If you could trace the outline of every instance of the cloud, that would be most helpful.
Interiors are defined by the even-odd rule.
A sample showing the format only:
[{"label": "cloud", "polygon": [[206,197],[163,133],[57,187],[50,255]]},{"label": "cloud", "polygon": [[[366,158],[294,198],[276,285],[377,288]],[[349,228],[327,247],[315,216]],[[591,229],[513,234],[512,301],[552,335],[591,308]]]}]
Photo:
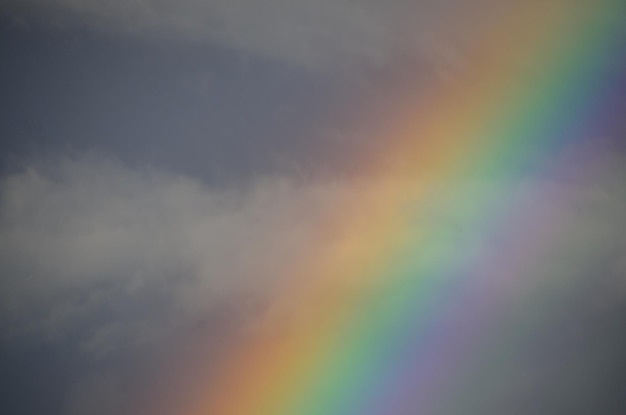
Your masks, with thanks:
[{"label": "cloud", "polygon": [[235,302],[241,309],[232,309],[233,318],[246,313],[246,304],[263,299],[316,243],[323,214],[342,197],[335,185],[302,185],[280,177],[261,179],[242,189],[209,188],[190,178],[155,171],[133,169],[100,158],[86,157],[40,164],[4,178],[1,183],[0,222],[0,262],[1,266],[0,321],[5,335],[44,333],[51,339],[63,339],[66,334],[81,329],[79,349],[91,355],[104,356],[127,349],[144,348],[171,334],[179,325],[202,319],[219,308]]},{"label": "cloud", "polygon": [[[158,365],[169,352],[177,355],[191,341],[189,356],[206,355],[211,343],[257,324],[259,315],[274,316],[268,311],[274,291],[296,280],[322,247],[334,243],[339,250],[356,241],[354,235],[330,240],[326,219],[360,208],[363,201],[384,199],[384,190],[397,188],[399,178],[374,179],[336,178],[318,182],[280,176],[260,177],[236,187],[210,187],[190,177],[144,168],[133,168],[105,158],[84,156],[28,164],[24,169],[0,179],[0,340],[19,337],[59,343],[87,359],[84,376],[68,394],[67,414],[93,413],[106,401],[112,405],[97,413],[124,413],[134,402],[155,374],[171,373]],[[602,154],[584,161],[568,160],[567,175],[505,183],[499,178],[474,178],[455,183],[433,183],[429,195],[409,208],[422,222],[414,223],[463,249],[478,249],[488,263],[484,270],[491,274],[478,281],[496,303],[500,294],[514,302],[522,298],[542,298],[532,311],[559,321],[558,315],[569,314],[574,323],[585,326],[585,321],[607,317],[613,320],[624,301],[624,271],[626,193],[623,188],[623,156]],[[467,221],[468,208],[502,190],[502,186],[515,186],[507,191],[519,213],[515,223],[503,224],[490,236],[477,241],[473,223]],[[516,268],[514,258],[529,258],[543,228],[557,231],[538,264],[526,263]],[[515,375],[528,365],[521,354],[499,384],[510,392],[516,388]],[[138,357],[155,356],[138,370],[120,368],[127,357],[139,365]],[[579,366],[596,370],[602,357],[587,354]],[[513,327],[525,316],[504,312],[501,317]],[[164,390],[175,389],[174,381],[166,376]],[[103,373],[96,362],[106,362],[109,372]],[[540,377],[540,368],[527,375]],[[197,359],[190,360],[194,366],[202,366]]]},{"label": "cloud", "polygon": [[356,64],[378,67],[396,59],[411,57],[425,57],[440,66],[450,61],[455,49],[464,37],[458,34],[485,23],[484,15],[487,9],[492,18],[502,6],[515,1],[497,2],[490,0],[477,0],[470,3],[454,0],[436,2],[421,0],[395,0],[385,1],[363,0],[191,0],[22,0],[12,8],[53,12],[110,28],[127,32],[168,34],[217,43],[312,68],[335,68],[352,67]]},{"label": "cloud", "polygon": [[303,258],[309,260],[326,236],[324,221],[343,204],[351,193],[346,183],[329,181],[320,183],[279,176],[260,177],[239,186],[210,187],[192,178],[147,168],[133,168],[103,157],[79,156],[28,163],[22,170],[0,177],[0,344],[37,344],[46,352],[59,349],[73,356],[68,370],[75,385],[67,391],[64,413],[71,415],[132,413],[143,394],[157,389],[178,390],[167,363],[191,342],[202,349],[203,360],[212,361],[210,350],[217,350],[233,335],[241,334],[268,306],[274,292],[300,276]]},{"label": "cloud", "polygon": [[[302,263],[313,258],[320,247],[329,244],[325,220],[354,208],[355,201],[385,198],[374,193],[394,188],[388,182],[340,178],[310,181],[278,176],[258,178],[247,184],[229,188],[209,187],[189,177],[154,170],[133,168],[103,158],[86,156],[37,163],[0,180],[0,327],[4,336],[32,333],[43,334],[52,340],[62,340],[68,333],[79,330],[77,349],[87,354],[102,357],[125,350],[141,350],[161,341],[183,326],[212,319],[211,315],[226,313],[233,322],[255,312],[277,288],[297,277]],[[626,196],[617,184],[624,178],[619,158],[604,155],[571,170],[581,177],[544,179],[503,185],[517,187],[519,218],[482,242],[475,240],[474,225],[465,223],[469,207],[500,190],[499,178],[434,184],[430,195],[407,209],[407,214],[416,214],[416,226],[444,230],[462,249],[481,246],[495,271],[501,267],[498,257],[507,258],[530,245],[527,238],[546,226],[568,235],[555,247],[553,263],[576,264],[569,256],[621,255],[624,248],[623,222],[626,209]],[[344,241],[333,240],[333,244],[348,243],[355,237],[347,234]]]}]

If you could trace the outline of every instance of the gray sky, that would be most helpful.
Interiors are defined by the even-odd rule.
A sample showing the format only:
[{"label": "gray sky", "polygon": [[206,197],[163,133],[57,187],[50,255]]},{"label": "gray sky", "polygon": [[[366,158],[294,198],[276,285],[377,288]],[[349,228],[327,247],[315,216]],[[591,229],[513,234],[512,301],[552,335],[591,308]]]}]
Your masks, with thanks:
[{"label": "gray sky", "polygon": [[[494,20],[517,1],[337,0],[107,0],[8,0],[0,4],[0,412],[7,415],[123,415],[137,412],[156,391],[184,389],[182,351],[200,354],[208,367],[228,342],[246,333],[270,304],[271,292],[299,274],[289,271],[326,241],[320,229],[324,219],[367,190],[368,182],[351,170],[352,162],[369,156],[382,144],[367,134],[370,123],[359,119],[359,109],[382,114],[407,78],[426,88],[448,82],[466,65],[466,38]],[[626,381],[626,333],[623,329],[626,310],[626,152],[622,137],[591,137],[583,159],[565,160],[573,168],[540,182],[548,196],[532,208],[573,226],[575,236],[562,252],[564,264],[573,255],[591,253],[588,267],[575,273],[581,282],[573,291],[547,290],[544,302],[560,305],[547,314],[545,326],[538,327],[460,400],[464,408],[450,408],[450,415],[619,413],[624,404],[617,389]],[[435,206],[432,220],[453,220],[441,206],[456,206],[498,183],[468,181],[462,189],[437,189],[444,203]],[[492,241],[489,249],[515,249],[516,233],[507,241]],[[515,317],[504,320],[515,330]]]}]

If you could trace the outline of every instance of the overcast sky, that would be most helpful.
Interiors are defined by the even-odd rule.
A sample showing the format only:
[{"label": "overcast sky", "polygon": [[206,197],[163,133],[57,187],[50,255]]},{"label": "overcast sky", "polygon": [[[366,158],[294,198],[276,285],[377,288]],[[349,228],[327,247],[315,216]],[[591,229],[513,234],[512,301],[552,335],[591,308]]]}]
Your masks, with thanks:
[{"label": "overcast sky", "polygon": [[[384,145],[366,132],[376,121],[357,114],[385,114],[407,79],[424,90],[451,82],[467,63],[467,39],[520,1],[471,0],[3,0],[0,5],[0,412],[7,415],[119,415],[146,412],[145,401],[157,391],[181,389],[191,380],[177,379],[176,373],[188,372],[181,350],[201,355],[209,364],[229,342],[254,326],[254,317],[267,308],[273,291],[297,276],[292,269],[326,240],[320,229],[325,219],[367,190],[366,180],[349,167]],[[482,415],[513,413],[523,407],[533,414],[618,414],[626,370],[626,148],[622,137],[590,137],[585,158],[566,161],[578,167],[540,183],[548,196],[535,208],[579,229],[569,252],[585,252],[593,244],[593,266],[584,269],[580,289],[563,295],[553,318],[559,331],[535,334],[527,346],[550,350],[545,357],[522,353],[499,369],[506,380],[493,399],[478,387],[466,405]],[[462,191],[438,190],[452,206],[497,184],[468,182]]]}]

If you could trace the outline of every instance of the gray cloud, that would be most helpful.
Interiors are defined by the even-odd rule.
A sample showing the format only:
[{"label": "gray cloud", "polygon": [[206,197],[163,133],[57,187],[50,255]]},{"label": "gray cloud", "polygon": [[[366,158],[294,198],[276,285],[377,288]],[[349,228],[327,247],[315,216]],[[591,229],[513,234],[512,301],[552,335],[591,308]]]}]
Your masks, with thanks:
[{"label": "gray cloud", "polygon": [[[152,384],[166,373],[169,357],[199,335],[204,354],[246,329],[267,306],[276,287],[300,276],[293,269],[321,245],[323,219],[341,204],[349,194],[345,183],[313,183],[279,176],[259,178],[238,187],[221,188],[209,187],[191,178],[149,169],[131,168],[102,157],[81,156],[37,162],[0,180],[0,344],[39,344],[47,351],[57,347],[74,355],[72,378],[76,382],[67,392],[64,414],[72,415],[132,413],[145,388],[161,388]],[[166,391],[180,387],[171,384],[171,373],[164,381]]]},{"label": "gray cloud", "polygon": [[[190,329],[218,330],[220,325],[236,330],[256,323],[257,314],[263,315],[274,289],[299,276],[304,258],[310,261],[316,249],[325,244],[343,242],[324,240],[323,219],[354,207],[354,200],[383,197],[374,193],[386,188],[385,183],[359,179],[311,182],[278,176],[261,178],[236,188],[209,187],[191,178],[153,170],[133,168],[99,157],[77,157],[32,164],[22,171],[4,177],[0,183],[0,322],[2,339],[28,337],[60,343],[93,361],[128,356],[148,355],[188,338]],[[505,183],[516,186],[522,222],[510,223],[493,237],[476,241],[471,224],[465,222],[467,206],[501,188],[499,179],[475,178],[459,183],[434,183],[430,196],[413,206],[426,227],[458,243],[460,249],[483,249],[494,273],[486,278],[498,286],[484,287],[495,295],[522,296],[534,291],[542,293],[543,308],[536,306],[534,311],[556,320],[555,327],[560,329],[558,314],[570,314],[573,328],[610,315],[624,303],[624,280],[626,194],[622,156],[604,154],[574,163],[568,174],[527,182]],[[78,415],[93,413],[105,402],[112,404],[98,413],[124,413],[134,399],[124,371],[87,370],[86,377],[68,392],[67,414]],[[539,267],[513,270],[506,258],[523,257],[530,246],[526,238],[546,226],[560,231]],[[508,397],[516,390],[515,372],[540,377],[539,367],[528,374],[521,369],[529,364],[520,353],[498,383]],[[584,342],[580,342],[580,377],[611,360],[605,356],[585,355]],[[523,316],[503,315],[514,329]],[[545,341],[552,335],[537,334]]]},{"label": "gray cloud", "polygon": [[280,59],[313,68],[339,68],[362,64],[379,67],[397,59],[426,58],[440,67],[456,63],[458,50],[467,31],[486,23],[485,13],[488,9],[491,20],[506,5],[517,1],[496,2],[492,0],[479,0],[468,3],[456,0],[439,2],[422,0],[394,0],[390,1],[354,0],[167,0],[24,0],[12,9],[49,11],[126,32],[167,34],[209,41]]},{"label": "gray cloud", "polygon": [[52,340],[95,319],[101,323],[92,323],[81,337],[80,350],[101,357],[128,347],[142,347],[162,339],[178,324],[197,318],[233,298],[263,297],[315,242],[322,213],[341,197],[339,190],[331,185],[297,186],[295,182],[280,178],[262,179],[244,189],[210,189],[190,178],[146,170],[133,170],[112,162],[90,157],[83,159],[66,159],[32,168],[5,178],[1,183],[0,260],[2,267],[0,320],[4,326],[4,333],[46,333]]},{"label": "gray cloud", "polygon": [[[345,180],[309,182],[277,176],[262,178],[237,188],[210,188],[191,178],[147,169],[133,169],[99,157],[82,157],[35,164],[21,172],[4,177],[0,183],[0,258],[1,270],[0,318],[5,336],[31,332],[44,333],[51,339],[62,338],[64,334],[89,322],[89,329],[81,335],[80,350],[95,356],[104,356],[124,348],[139,348],[156,343],[179,325],[202,317],[213,309],[231,303],[244,304],[236,313],[246,313],[249,302],[265,298],[286,278],[295,278],[293,270],[319,246],[326,235],[322,225],[330,213],[341,213],[346,201],[364,197],[374,189],[385,189],[379,184]],[[577,265],[567,256],[621,255],[623,251],[626,196],[620,183],[624,177],[619,158],[604,155],[574,170],[579,176],[518,183],[519,209],[530,213],[521,218],[529,223],[505,225],[494,240],[476,241],[462,219],[468,206],[498,190],[499,181],[478,179],[435,185],[431,195],[414,206],[425,226],[442,225],[460,243],[494,252],[489,258],[508,257],[507,250],[527,249],[524,231],[547,225],[567,232],[567,238],[555,248],[553,263]],[[617,258],[613,273],[621,274],[623,259]]]}]

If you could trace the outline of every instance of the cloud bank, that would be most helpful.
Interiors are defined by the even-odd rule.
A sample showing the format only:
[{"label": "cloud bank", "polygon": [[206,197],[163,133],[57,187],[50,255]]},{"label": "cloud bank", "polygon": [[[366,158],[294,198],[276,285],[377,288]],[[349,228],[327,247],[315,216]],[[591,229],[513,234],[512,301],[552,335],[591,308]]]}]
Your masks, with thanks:
[{"label": "cloud bank", "polygon": [[[352,202],[371,190],[384,188],[368,180],[340,179],[315,182],[276,176],[262,178],[238,187],[210,187],[189,177],[149,169],[132,168],[104,158],[85,156],[30,164],[21,171],[5,176],[0,182],[0,339],[28,338],[60,344],[95,362],[166,353],[169,346],[178,347],[196,330],[208,332],[210,341],[218,341],[255,324],[270,306],[273,292],[298,278],[304,264],[310,263],[319,248],[329,243],[325,219],[359,207]],[[624,302],[626,243],[626,194],[622,157],[604,154],[591,160],[570,160],[575,167],[567,176],[516,183],[523,202],[518,209],[534,212],[521,222],[503,226],[497,237],[477,241],[461,219],[458,208],[502,185],[497,178],[469,180],[465,183],[441,183],[433,187],[432,194],[415,207],[428,230],[433,225],[470,250],[479,244],[493,261],[494,282],[511,273],[506,259],[530,249],[524,238],[545,226],[566,230],[565,237],[548,255],[552,264],[535,275],[522,270],[502,286],[485,287],[496,295],[501,289],[515,296],[521,290],[537,290],[545,300],[546,315],[556,310],[571,315],[572,324],[587,327],[585,322],[615,315]],[[113,369],[89,373],[69,391],[67,414],[125,413],[132,398],[123,373]],[[594,370],[607,359],[594,353],[581,360],[580,366]],[[513,374],[528,364],[521,358],[519,366],[509,367]],[[512,375],[503,388],[515,389]],[[104,410],[101,402],[109,402],[111,408]],[[208,345],[201,342],[204,355]],[[505,317],[514,323],[516,316]]]},{"label": "cloud bank", "polygon": [[[295,182],[282,178],[262,179],[244,189],[211,189],[190,178],[147,170],[130,169],[112,161],[88,157],[41,164],[3,179],[1,185],[0,221],[1,305],[0,319],[5,333],[44,333],[52,339],[90,323],[91,330],[82,334],[81,350],[96,355],[106,355],[122,348],[137,347],[156,341],[178,324],[198,319],[236,297],[243,311],[247,300],[267,294],[315,244],[323,215],[341,197],[333,185],[298,186]],[[99,321],[94,331],[93,319]]]},{"label": "cloud bank", "polygon": [[[96,319],[100,328],[85,335],[80,346],[85,352],[103,356],[122,346],[149,344],[180,323],[203,318],[214,309],[229,303],[244,304],[239,312],[246,314],[246,304],[265,298],[289,278],[297,278],[298,267],[314,256],[317,248],[328,244],[327,218],[344,214],[373,189],[385,189],[378,183],[365,180],[335,178],[316,182],[277,176],[258,178],[247,184],[227,188],[209,187],[189,177],[154,170],[133,168],[99,157],[88,156],[37,163],[0,180],[0,320],[4,335],[45,333],[51,340]],[[521,227],[530,230],[544,222],[572,233],[572,247],[563,241],[567,250],[602,252],[619,256],[623,248],[626,205],[621,158],[603,155],[573,170],[580,175],[514,184],[526,198],[517,208],[533,213],[521,216],[530,223]],[[465,236],[458,209],[489,194],[500,185],[497,178],[456,183],[440,183],[433,187],[432,194],[413,207],[426,227],[437,225],[457,234],[458,243],[476,244],[473,233]],[[520,224],[503,225],[498,241],[484,241],[487,252],[524,246]]]}]

